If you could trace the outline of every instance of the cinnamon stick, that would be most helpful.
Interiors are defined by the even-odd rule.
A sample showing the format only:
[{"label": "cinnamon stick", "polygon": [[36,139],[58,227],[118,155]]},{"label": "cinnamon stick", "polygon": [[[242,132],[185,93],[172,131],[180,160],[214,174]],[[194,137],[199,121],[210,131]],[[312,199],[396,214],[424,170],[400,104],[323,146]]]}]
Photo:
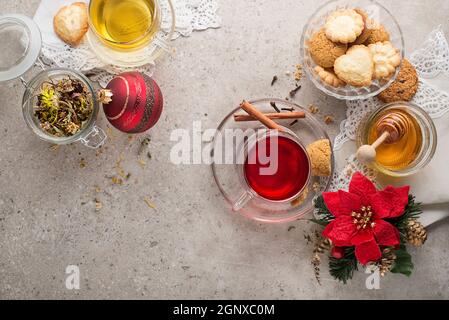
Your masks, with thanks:
[{"label": "cinnamon stick", "polygon": [[259,110],[254,106],[248,102],[247,101],[243,101],[240,106],[243,110],[247,112],[249,115],[258,120],[267,127],[267,128],[276,130],[283,131],[282,127],[272,120],[266,116]]},{"label": "cinnamon stick", "polygon": [[[292,112],[272,113],[264,113],[265,116],[272,120],[278,119],[276,120],[295,119],[301,119],[306,117],[305,113],[300,111],[296,112]],[[237,122],[252,121],[256,121],[259,120],[250,115],[236,114],[234,114],[234,120]]]}]

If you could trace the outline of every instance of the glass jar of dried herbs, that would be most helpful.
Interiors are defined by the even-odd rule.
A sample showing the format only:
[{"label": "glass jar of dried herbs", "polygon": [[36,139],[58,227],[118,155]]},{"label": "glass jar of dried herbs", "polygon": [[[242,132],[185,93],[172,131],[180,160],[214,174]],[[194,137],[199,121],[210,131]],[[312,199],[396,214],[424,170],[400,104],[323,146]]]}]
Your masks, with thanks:
[{"label": "glass jar of dried herbs", "polygon": [[93,111],[93,104],[92,95],[84,84],[78,79],[67,76],[57,80],[52,80],[43,82],[40,89],[37,94],[37,102],[34,108],[34,114],[39,121],[41,128],[46,132],[57,137],[68,137],[77,134],[85,125],[91,116]]},{"label": "glass jar of dried herbs", "polygon": [[96,91],[91,83],[83,74],[67,69],[51,69],[42,71],[29,82],[25,84],[26,88],[23,99],[23,113],[26,121],[31,130],[43,140],[56,144],[67,144],[79,141],[89,147],[96,148],[102,145],[106,137],[104,131],[95,125],[95,123],[99,110],[99,102],[96,96]]}]

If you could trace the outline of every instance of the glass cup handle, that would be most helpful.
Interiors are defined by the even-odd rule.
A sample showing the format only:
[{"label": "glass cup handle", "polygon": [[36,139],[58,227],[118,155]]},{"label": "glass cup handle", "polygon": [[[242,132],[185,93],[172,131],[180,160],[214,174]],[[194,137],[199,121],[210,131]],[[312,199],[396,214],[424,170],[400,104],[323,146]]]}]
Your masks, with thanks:
[{"label": "glass cup handle", "polygon": [[171,50],[171,46],[169,42],[158,35],[159,36],[156,36],[154,40],[154,44],[156,45],[163,50],[169,53]]},{"label": "glass cup handle", "polygon": [[239,211],[253,198],[252,195],[245,191],[233,205],[232,208],[232,210],[236,212]]},{"label": "glass cup handle", "polygon": [[87,147],[93,149],[97,149],[101,147],[105,142],[107,138],[107,136],[103,129],[97,126],[94,126],[91,132],[85,137],[81,139],[80,140],[81,143]]},{"label": "glass cup handle", "polygon": [[154,40],[154,44],[155,44],[164,51],[169,52],[171,51],[171,47],[170,42],[172,39],[173,35],[175,31],[176,22],[176,18],[174,6],[172,2],[172,0],[167,0],[169,7],[171,22],[171,26],[169,31],[166,37],[166,39],[161,36],[161,33],[158,33]]}]

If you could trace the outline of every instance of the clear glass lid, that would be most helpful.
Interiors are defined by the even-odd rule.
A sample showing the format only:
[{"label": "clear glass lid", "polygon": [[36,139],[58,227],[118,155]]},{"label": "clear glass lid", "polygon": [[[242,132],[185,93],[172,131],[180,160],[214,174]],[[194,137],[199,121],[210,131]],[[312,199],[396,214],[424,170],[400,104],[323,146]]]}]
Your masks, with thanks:
[{"label": "clear glass lid", "polygon": [[10,14],[6,15],[0,15],[0,41],[1,45],[0,56],[0,82],[18,78],[28,71],[36,62],[41,52],[42,40],[40,31],[37,25],[33,20],[26,16],[17,14]]}]

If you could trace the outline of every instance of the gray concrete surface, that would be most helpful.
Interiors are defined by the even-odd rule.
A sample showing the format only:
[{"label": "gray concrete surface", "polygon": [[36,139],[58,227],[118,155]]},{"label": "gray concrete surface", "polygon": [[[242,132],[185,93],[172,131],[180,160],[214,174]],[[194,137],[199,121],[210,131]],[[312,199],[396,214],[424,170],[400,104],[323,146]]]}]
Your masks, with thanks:
[{"label": "gray concrete surface", "polygon": [[[303,235],[314,227],[303,221],[277,226],[254,223],[229,212],[214,183],[208,165],[174,166],[169,162],[169,135],[173,128],[190,128],[193,120],[201,119],[204,128],[215,127],[226,113],[243,98],[286,97],[293,83],[283,74],[298,62],[300,33],[307,17],[322,1],[286,0],[282,1],[252,0],[247,1],[221,1],[222,29],[194,33],[191,38],[176,40],[177,54],[163,61],[154,75],[165,94],[166,106],[161,122],[150,132],[152,139],[150,147],[153,158],[143,170],[137,162],[136,154],[139,143],[115,131],[101,154],[97,154],[79,145],[63,147],[56,151],[49,150],[49,145],[40,141],[27,129],[22,117],[20,104],[23,88],[18,81],[0,86],[0,298],[60,298],[64,299],[133,298],[153,299],[216,298],[262,299],[373,298],[449,298],[448,224],[444,223],[431,228],[428,242],[424,248],[413,251],[416,272],[409,278],[394,274],[381,283],[381,290],[365,290],[365,274],[358,272],[352,282],[345,286],[331,279],[323,268],[323,285],[316,284],[310,264],[311,246],[306,246]],[[448,2],[444,0],[420,1],[383,1],[383,4],[394,13],[403,28],[408,52],[412,52],[439,23],[449,35]],[[326,114],[334,115],[337,123],[327,127],[334,136],[346,110],[342,103],[324,96],[304,78],[303,89],[294,100],[301,104],[315,103],[321,110],[321,117]],[[17,12],[33,15],[40,0],[0,0],[0,12]],[[81,290],[70,291],[65,288],[65,268],[69,265],[79,265],[81,272]],[[112,185],[110,178],[115,172],[114,166],[121,152],[126,153],[122,167],[133,176],[122,186]],[[274,73],[280,76],[279,84],[271,88],[269,84]],[[157,209],[149,208],[143,200],[144,196],[152,200]],[[95,197],[103,203],[102,211],[95,211]],[[107,124],[102,113],[99,124],[106,129]],[[82,159],[87,163],[85,168],[79,167]],[[96,185],[102,190],[97,194]]]}]

